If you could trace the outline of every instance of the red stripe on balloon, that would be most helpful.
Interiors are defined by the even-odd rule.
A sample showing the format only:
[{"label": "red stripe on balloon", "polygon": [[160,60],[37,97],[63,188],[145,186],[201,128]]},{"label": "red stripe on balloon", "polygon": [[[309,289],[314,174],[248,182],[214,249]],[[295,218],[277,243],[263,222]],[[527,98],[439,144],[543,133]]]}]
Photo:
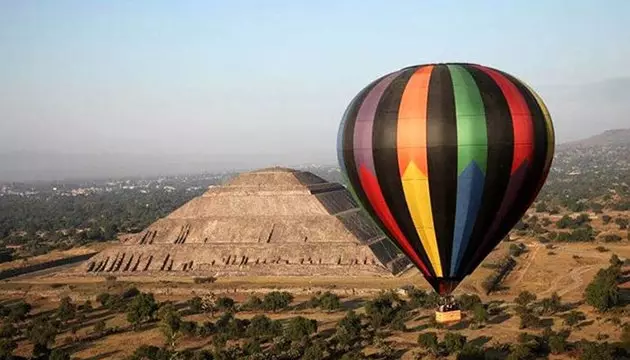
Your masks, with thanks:
[{"label": "red stripe on balloon", "polygon": [[431,277],[430,273],[411,245],[402,232],[392,214],[383,196],[380,186],[376,177],[364,166],[360,166],[359,171],[359,177],[362,187],[372,207],[378,216],[393,236],[394,236],[397,243],[404,251],[407,256],[417,265],[426,277]]},{"label": "red stripe on balloon", "polygon": [[495,70],[485,67],[476,65],[474,66],[489,75],[500,88],[507,102],[510,112],[513,124],[514,144],[514,152],[511,173],[512,175],[526,159],[531,164],[533,154],[534,134],[534,129],[532,117],[530,110],[524,97],[515,85],[507,78]]}]

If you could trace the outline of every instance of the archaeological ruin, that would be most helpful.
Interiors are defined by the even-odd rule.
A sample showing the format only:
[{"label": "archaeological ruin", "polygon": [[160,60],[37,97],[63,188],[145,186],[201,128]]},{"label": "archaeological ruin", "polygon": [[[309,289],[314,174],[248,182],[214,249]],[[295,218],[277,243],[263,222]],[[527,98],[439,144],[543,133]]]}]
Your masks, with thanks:
[{"label": "archaeological ruin", "polygon": [[105,250],[85,262],[79,270],[85,274],[101,275],[172,274],[202,276],[354,276],[365,275],[388,276],[399,273],[410,266],[410,262],[375,226],[342,185],[328,182],[312,173],[284,168],[271,168],[240,174],[222,186],[212,187],[202,195],[191,200],[164,218],[158,220],[140,233],[122,236],[120,243]]}]

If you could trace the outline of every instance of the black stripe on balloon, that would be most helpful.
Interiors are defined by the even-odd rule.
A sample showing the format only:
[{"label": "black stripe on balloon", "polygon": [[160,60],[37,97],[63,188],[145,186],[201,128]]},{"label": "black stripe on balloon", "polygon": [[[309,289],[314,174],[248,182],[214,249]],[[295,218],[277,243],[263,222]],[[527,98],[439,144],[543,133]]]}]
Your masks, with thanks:
[{"label": "black stripe on balloon", "polygon": [[409,210],[402,185],[398,160],[397,133],[399,108],[404,90],[410,79],[418,67],[406,69],[396,77],[384,92],[378,104],[373,127],[372,139],[375,174],[385,200],[403,234],[412,246],[430,272],[430,276],[435,277],[435,272],[422,245]]},{"label": "black stripe on balloon", "polygon": [[461,278],[468,275],[465,271],[469,265],[496,216],[501,204],[509,181],[513,157],[514,145],[513,126],[508,104],[506,99],[496,82],[485,72],[473,66],[466,65],[465,69],[471,74],[480,92],[484,106],[487,132],[487,166],[481,203],[477,218],[472,231],[470,240],[463,256],[457,276]]},{"label": "black stripe on balloon", "polygon": [[432,72],[429,83],[427,106],[427,146],[429,186],[434,224],[442,268],[443,277],[449,277],[456,208],[457,166],[458,151],[457,142],[457,125],[454,98],[454,93],[451,76],[446,65],[436,65]]},{"label": "black stripe on balloon", "polygon": [[533,126],[533,154],[525,180],[513,205],[507,214],[505,220],[499,228],[500,240],[512,229],[531,205],[537,196],[536,192],[539,187],[540,183],[544,181],[544,174],[547,151],[547,131],[543,112],[533,94],[518,80],[508,74],[501,72],[501,74],[514,84],[522,95],[526,102],[531,115]]},{"label": "black stripe on balloon", "polygon": [[341,146],[342,156],[346,170],[346,175],[350,186],[354,192],[361,206],[383,233],[383,234],[389,238],[392,243],[395,243],[393,235],[387,229],[382,221],[375,212],[362,188],[354,156],[354,131],[359,110],[369,92],[383,79],[389,75],[384,75],[367,86],[352,100],[346,112],[347,119],[343,133],[343,137]]}]

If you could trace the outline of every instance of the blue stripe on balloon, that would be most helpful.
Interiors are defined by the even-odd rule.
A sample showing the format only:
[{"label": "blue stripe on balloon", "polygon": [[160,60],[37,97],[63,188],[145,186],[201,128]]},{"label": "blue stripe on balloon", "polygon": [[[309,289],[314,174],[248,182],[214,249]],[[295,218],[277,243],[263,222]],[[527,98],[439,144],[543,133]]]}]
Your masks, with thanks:
[{"label": "blue stripe on balloon", "polygon": [[457,271],[460,267],[461,260],[469,243],[471,234],[480,208],[484,185],[485,177],[478,165],[473,160],[464,170],[458,178],[457,185],[457,201],[453,245],[453,253],[450,270],[451,276],[458,276]]}]

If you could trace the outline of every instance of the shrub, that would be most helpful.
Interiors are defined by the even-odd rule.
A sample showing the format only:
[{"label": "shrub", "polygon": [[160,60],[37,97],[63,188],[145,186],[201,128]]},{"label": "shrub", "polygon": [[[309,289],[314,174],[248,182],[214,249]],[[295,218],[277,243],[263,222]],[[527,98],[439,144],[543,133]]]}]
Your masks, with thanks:
[{"label": "shrub", "polygon": [[293,300],[293,295],[287,292],[282,292],[275,291],[268,293],[264,296],[263,303],[263,308],[266,310],[275,312],[279,310],[282,310],[288,307]]},{"label": "shrub", "polygon": [[586,318],[585,314],[582,312],[573,310],[566,314],[564,319],[564,323],[569,326],[572,327],[585,320]]},{"label": "shrub", "polygon": [[462,350],[465,345],[467,341],[466,337],[458,333],[451,332],[447,332],[444,337],[444,346],[448,353],[455,353]]},{"label": "shrub", "polygon": [[433,332],[430,332],[426,333],[422,333],[418,335],[417,341],[419,345],[423,348],[432,352],[433,353],[437,353],[439,348],[439,342],[438,344],[437,334]]},{"label": "shrub", "polygon": [[630,221],[627,218],[621,217],[615,219],[615,222],[621,230],[627,229]]},{"label": "shrub", "polygon": [[326,292],[320,296],[319,299],[319,304],[322,309],[328,311],[333,311],[338,309],[341,308],[341,304],[339,296],[330,292]]},{"label": "shrub", "polygon": [[531,328],[535,328],[539,327],[541,323],[539,317],[535,315],[529,311],[524,311],[519,314],[520,318],[520,324],[519,329]]},{"label": "shrub", "polygon": [[379,295],[379,296],[366,303],[365,310],[367,316],[375,330],[382,326],[391,324],[397,316],[404,316],[406,312],[406,303],[400,299],[396,294],[390,291]]},{"label": "shrub", "polygon": [[94,333],[101,334],[105,332],[106,326],[105,320],[101,319],[95,323],[93,329]]},{"label": "shrub", "polygon": [[621,236],[620,236],[616,234],[607,234],[602,236],[602,240],[607,243],[614,242],[618,242],[622,240]]},{"label": "shrub", "polygon": [[97,302],[99,302],[100,303],[102,307],[107,307],[107,305],[111,296],[109,293],[102,293],[97,296]]},{"label": "shrub", "polygon": [[584,296],[587,303],[602,312],[607,310],[615,306],[619,303],[619,289],[617,282],[618,271],[615,271],[612,267],[607,269],[601,269],[592,281],[586,288]]},{"label": "shrub", "polygon": [[318,342],[312,344],[307,347],[306,348],[302,357],[300,358],[303,360],[321,360],[325,358],[325,345]]},{"label": "shrub", "polygon": [[560,332],[556,333],[551,331],[547,338],[547,343],[549,347],[550,352],[554,354],[560,354],[566,351],[568,345],[567,341],[569,334],[568,332]]},{"label": "shrub", "polygon": [[462,294],[457,298],[457,302],[463,311],[464,310],[472,310],[477,304],[481,304],[482,302],[479,296],[475,294],[470,295],[468,294]]},{"label": "shrub", "polygon": [[261,339],[270,338],[281,334],[282,330],[281,324],[277,321],[272,320],[264,315],[256,315],[251,319],[249,324],[246,330],[246,334],[248,337]]},{"label": "shrub", "polygon": [[207,277],[195,277],[193,278],[193,282],[196,284],[200,284],[213,283],[217,280],[215,277],[209,276]]},{"label": "shrub", "polygon": [[515,260],[510,256],[508,255],[501,261],[499,267],[490,275],[482,282],[482,286],[486,292],[488,294],[493,291],[514,267],[516,264]]},{"label": "shrub", "polygon": [[290,319],[287,323],[285,330],[285,336],[292,340],[299,340],[312,334],[317,332],[317,321],[299,316]]},{"label": "shrub", "polygon": [[597,251],[601,253],[609,251],[609,249],[603,246],[598,246],[594,249]]},{"label": "shrub", "polygon": [[203,312],[203,301],[200,296],[196,296],[186,301],[186,305],[191,313],[193,314],[197,314]]},{"label": "shrub", "polygon": [[473,318],[476,323],[481,324],[485,323],[488,319],[488,312],[484,305],[482,303],[478,303],[474,305],[473,310]]},{"label": "shrub", "polygon": [[232,298],[228,297],[219,297],[216,301],[216,306],[219,310],[228,311],[233,311],[235,307],[235,302]]},{"label": "shrub", "polygon": [[72,303],[71,299],[66,296],[61,301],[58,309],[57,310],[57,316],[61,321],[66,322],[74,318],[76,314],[76,305]]},{"label": "shrub", "polygon": [[133,287],[128,289],[123,292],[122,297],[126,299],[130,299],[140,294],[140,291],[135,287]]},{"label": "shrub", "polygon": [[555,291],[549,298],[545,298],[540,301],[539,305],[541,309],[541,313],[546,315],[553,314],[557,312],[562,310],[561,298],[559,296]]},{"label": "shrub", "polygon": [[346,314],[337,324],[335,337],[340,345],[344,348],[349,348],[360,336],[361,330],[362,328],[361,319],[354,311],[350,310]]},{"label": "shrub", "polygon": [[155,300],[153,294],[149,293],[142,293],[133,298],[127,310],[127,319],[134,327],[142,323],[153,319],[158,308],[157,302]]},{"label": "shrub", "polygon": [[9,320],[15,322],[19,321],[23,321],[26,317],[32,310],[32,306],[28,303],[22,300],[19,301],[19,302],[10,306],[8,313]]},{"label": "shrub", "polygon": [[519,294],[514,300],[517,305],[526,307],[528,305],[532,302],[536,300],[536,295],[528,291],[523,291],[519,293]]},{"label": "shrub", "polygon": [[240,306],[240,309],[243,310],[250,311],[263,309],[263,301],[257,296],[254,295],[250,296],[248,300]]}]

